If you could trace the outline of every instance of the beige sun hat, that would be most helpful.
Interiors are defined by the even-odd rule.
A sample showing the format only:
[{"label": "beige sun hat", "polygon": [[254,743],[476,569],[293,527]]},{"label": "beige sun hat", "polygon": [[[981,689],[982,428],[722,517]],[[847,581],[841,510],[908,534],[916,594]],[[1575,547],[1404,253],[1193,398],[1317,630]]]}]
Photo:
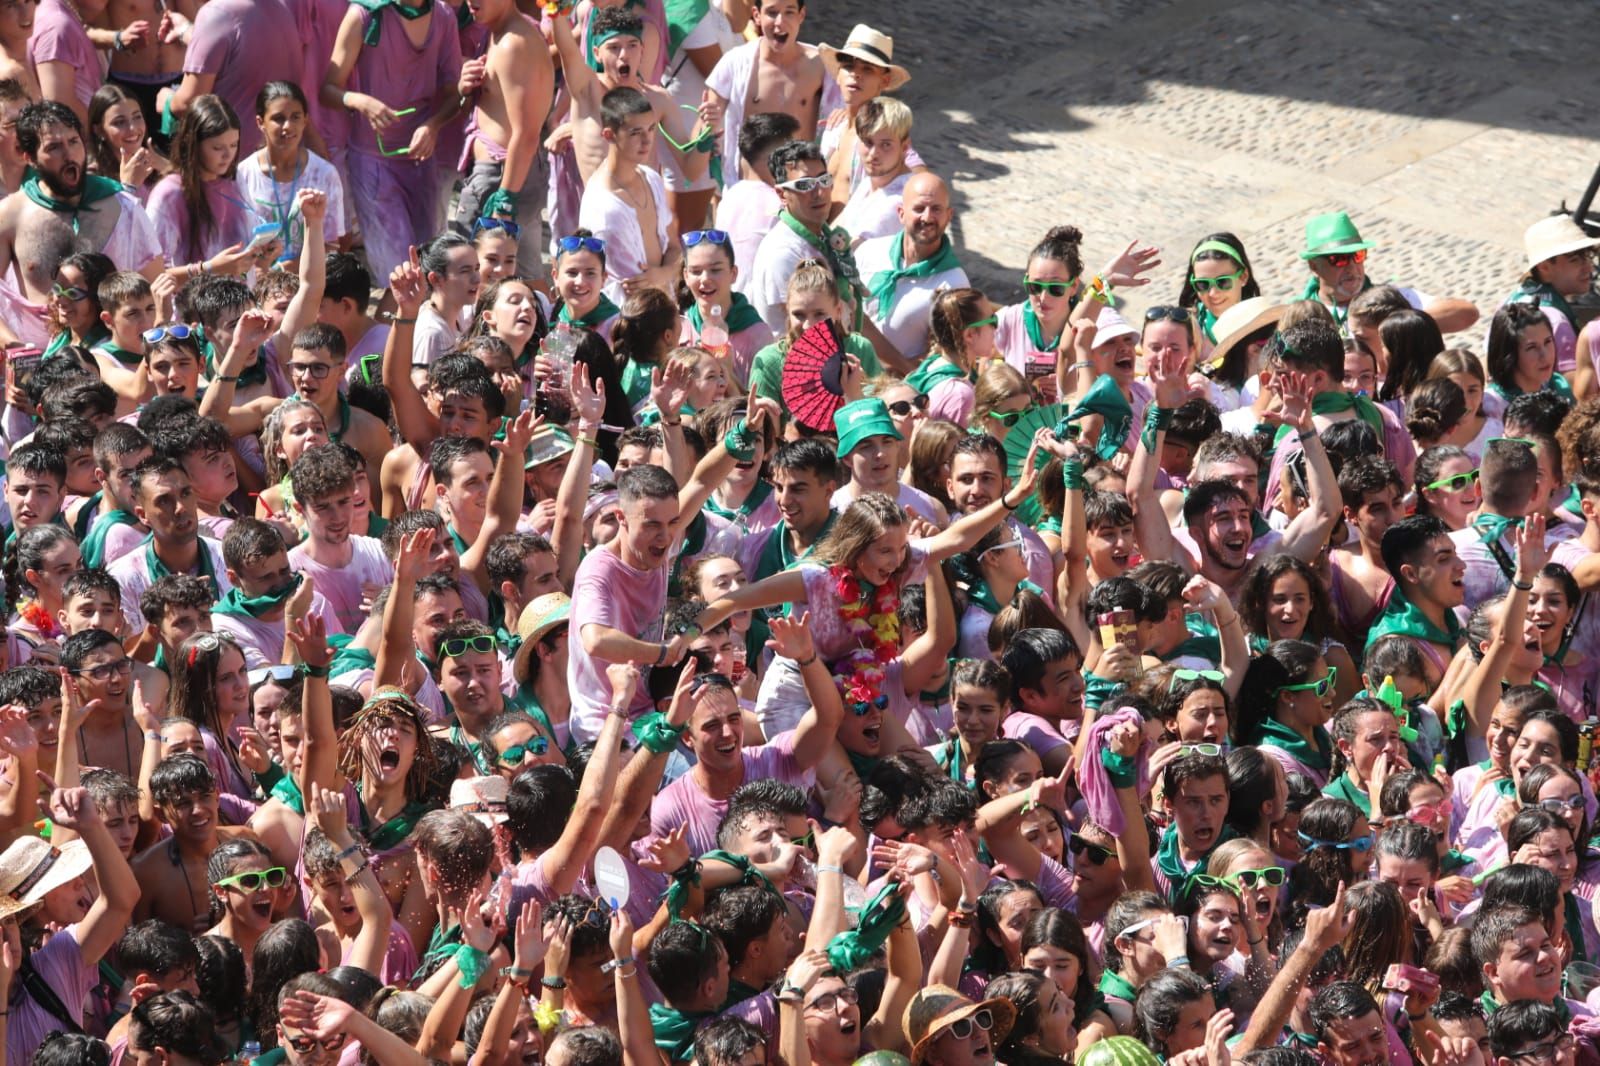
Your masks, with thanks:
[{"label": "beige sun hat", "polygon": [[939,1034],[961,1020],[972,1017],[982,1011],[989,1011],[993,1018],[993,1026],[988,1032],[991,1050],[997,1050],[1015,1023],[1016,1011],[1014,1005],[1006,999],[996,998],[975,1002],[955,989],[940,983],[918,991],[906,1008],[903,1019],[904,1035],[912,1044],[910,1056],[913,1066],[920,1066],[932,1044]]},{"label": "beige sun hat", "polygon": [[522,641],[513,657],[513,675],[519,684],[527,684],[529,671],[528,662],[539,640],[559,624],[570,620],[571,600],[565,592],[551,592],[537,597],[526,605],[518,619],[517,634]]},{"label": "beige sun hat", "polygon": [[1267,298],[1258,296],[1242,300],[1219,315],[1212,328],[1217,340],[1208,357],[1213,364],[1220,365],[1235,346],[1253,333],[1269,325],[1276,325],[1287,309],[1287,305],[1273,303]]},{"label": "beige sun hat", "polygon": [[1528,270],[1532,269],[1542,263],[1564,254],[1600,246],[1600,238],[1591,237],[1568,215],[1562,214],[1541,219],[1527,228],[1524,238]]},{"label": "beige sun hat", "polygon": [[818,50],[830,75],[837,75],[837,55],[843,54],[889,70],[890,76],[884,92],[893,92],[911,80],[910,73],[904,68],[893,63],[893,38],[879,32],[864,24],[857,24],[851,31],[844,46],[836,49],[826,44],[819,45]]},{"label": "beige sun hat", "polygon": [[509,784],[505,778],[492,775],[468,778],[459,778],[452,782],[448,804],[451,809],[464,811],[492,827],[506,820],[509,791]]},{"label": "beige sun hat", "polygon": [[82,840],[74,840],[59,849],[38,836],[25,836],[14,841],[0,856],[0,919],[11,917],[40,903],[48,892],[88,872],[92,865],[92,860]]}]

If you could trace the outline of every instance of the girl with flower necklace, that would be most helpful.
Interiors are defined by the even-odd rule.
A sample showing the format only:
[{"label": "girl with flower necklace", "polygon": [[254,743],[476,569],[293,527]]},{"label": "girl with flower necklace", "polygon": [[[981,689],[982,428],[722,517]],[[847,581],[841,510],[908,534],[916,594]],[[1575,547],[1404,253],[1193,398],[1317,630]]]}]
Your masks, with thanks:
[{"label": "girl with flower necklace", "polygon": [[[856,499],[813,550],[811,558],[793,568],[727,593],[702,611],[698,625],[703,632],[735,612],[789,604],[810,609],[817,654],[830,663],[842,660],[857,648],[870,650],[880,670],[858,671],[857,691],[872,697],[863,702],[873,703],[881,693],[881,666],[901,655],[900,627],[897,613],[901,588],[920,579],[926,567],[969,549],[1033,492],[1037,479],[1035,442],[1017,482],[992,503],[930,537],[912,542],[907,512],[886,495],[870,493]],[[768,736],[794,727],[809,705],[796,663],[779,657],[769,667],[757,699],[756,712]]]}]

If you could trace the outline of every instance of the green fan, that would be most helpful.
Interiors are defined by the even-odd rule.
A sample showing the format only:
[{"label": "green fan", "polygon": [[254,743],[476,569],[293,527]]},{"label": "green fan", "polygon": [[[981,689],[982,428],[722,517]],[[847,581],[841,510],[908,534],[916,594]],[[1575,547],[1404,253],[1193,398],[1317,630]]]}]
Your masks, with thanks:
[{"label": "green fan", "polygon": [[[1065,416],[1068,409],[1060,404],[1035,405],[1025,410],[1008,431],[1004,444],[1007,461],[1006,473],[1009,478],[1016,479],[1021,473],[1034,437],[1040,428],[1048,428],[1053,431]],[[1015,516],[1031,528],[1036,528],[1045,515],[1037,493],[1033,493],[1016,509]]]}]

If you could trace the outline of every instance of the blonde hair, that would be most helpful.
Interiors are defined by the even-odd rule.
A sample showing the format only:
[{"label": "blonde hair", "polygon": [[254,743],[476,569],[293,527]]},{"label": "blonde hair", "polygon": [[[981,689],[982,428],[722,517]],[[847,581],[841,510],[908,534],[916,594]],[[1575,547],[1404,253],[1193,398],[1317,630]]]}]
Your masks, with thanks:
[{"label": "blonde hair", "polygon": [[[894,500],[883,493],[867,493],[855,499],[838,518],[829,532],[813,549],[813,560],[823,565],[852,566],[871,544],[890,529],[908,525],[906,511]],[[909,550],[891,580],[897,585],[909,566]]]},{"label": "blonde hair", "polygon": [[1446,378],[1456,374],[1467,374],[1476,379],[1482,387],[1487,385],[1487,375],[1482,362],[1476,354],[1466,347],[1454,347],[1446,350],[1435,356],[1429,365],[1426,380]]},{"label": "blonde hair", "polygon": [[946,508],[947,513],[955,510],[953,503],[947,496],[945,485],[948,465],[952,459],[957,442],[967,434],[954,423],[943,419],[929,418],[921,423],[914,432],[910,444],[910,482],[913,487],[931,496]]},{"label": "blonde hair", "polygon": [[710,352],[703,348],[696,346],[683,346],[671,349],[663,361],[663,365],[681,365],[692,371],[698,368],[703,361],[716,358]]},{"label": "blonde hair", "polygon": [[1006,363],[997,360],[991,362],[980,371],[975,387],[975,404],[970,425],[976,429],[981,429],[987,416],[1013,397],[1020,395],[1033,399],[1027,380],[1022,373]]},{"label": "blonde hair", "polygon": [[1218,877],[1235,872],[1232,868],[1245,855],[1252,852],[1259,852],[1267,855],[1274,862],[1270,849],[1247,837],[1237,837],[1217,847],[1209,856],[1206,863],[1206,871],[1210,876]]},{"label": "blonde hair", "polygon": [[[807,259],[798,264],[790,278],[786,292],[787,300],[792,303],[796,297],[821,293],[832,299],[836,305],[840,303],[836,281],[830,268],[820,259]],[[791,321],[786,340],[793,341],[801,333]]]},{"label": "blonde hair", "polygon": [[934,348],[959,366],[966,367],[966,350],[965,331],[974,323],[984,318],[986,301],[982,292],[971,287],[944,290],[935,297],[930,313],[930,332]]},{"label": "blonde hair", "polygon": [[856,114],[853,124],[857,137],[870,137],[881,132],[887,132],[898,140],[905,140],[910,136],[913,125],[913,115],[911,109],[899,99],[881,95],[866,102]]}]

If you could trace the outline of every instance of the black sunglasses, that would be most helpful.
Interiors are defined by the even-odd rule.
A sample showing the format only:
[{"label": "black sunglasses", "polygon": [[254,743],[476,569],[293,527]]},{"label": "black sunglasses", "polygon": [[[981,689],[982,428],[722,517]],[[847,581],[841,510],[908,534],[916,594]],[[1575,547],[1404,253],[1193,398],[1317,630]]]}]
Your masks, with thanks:
[{"label": "black sunglasses", "polygon": [[1072,855],[1083,858],[1093,866],[1100,866],[1113,857],[1112,851],[1087,840],[1075,833],[1069,835],[1068,846]]}]

